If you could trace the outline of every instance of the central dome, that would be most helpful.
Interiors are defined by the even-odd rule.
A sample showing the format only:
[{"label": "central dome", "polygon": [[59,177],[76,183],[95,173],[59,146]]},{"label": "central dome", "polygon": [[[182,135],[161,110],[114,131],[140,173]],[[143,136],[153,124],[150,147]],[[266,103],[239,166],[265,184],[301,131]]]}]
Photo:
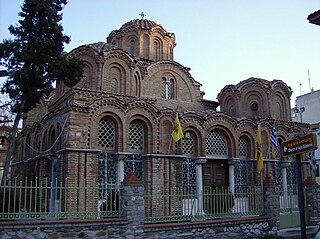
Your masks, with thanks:
[{"label": "central dome", "polygon": [[161,60],[173,60],[173,49],[175,46],[175,37],[174,33],[170,33],[165,30],[162,26],[158,24],[153,21],[146,19],[134,19],[124,24],[117,30],[112,31],[107,38],[107,43],[111,44],[119,48],[124,50],[133,56],[137,57],[136,56],[150,60],[156,61]]},{"label": "central dome", "polygon": [[145,19],[133,19],[135,20],[131,20],[131,21],[124,24],[123,24],[119,30],[120,31],[126,31],[126,29],[136,28],[139,29],[151,29],[157,27],[161,27],[162,29],[161,25],[158,24],[151,20]]}]

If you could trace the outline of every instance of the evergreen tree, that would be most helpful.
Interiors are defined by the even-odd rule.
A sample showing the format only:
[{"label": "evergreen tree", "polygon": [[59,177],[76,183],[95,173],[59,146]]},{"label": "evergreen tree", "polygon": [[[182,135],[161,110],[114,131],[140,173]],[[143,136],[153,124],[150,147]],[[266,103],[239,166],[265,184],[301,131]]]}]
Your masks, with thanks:
[{"label": "evergreen tree", "polygon": [[9,27],[9,32],[14,36],[14,40],[8,39],[0,43],[0,64],[6,69],[8,77],[2,88],[2,93],[7,93],[12,100],[12,112],[16,114],[11,134],[9,138],[10,144],[5,163],[4,178],[8,175],[9,166],[12,155],[19,122],[25,114],[38,104],[41,98],[51,93],[53,89],[53,83],[61,81],[67,86],[71,87],[79,81],[83,73],[83,63],[80,59],[68,57],[63,51],[64,45],[70,43],[70,38],[63,34],[63,28],[61,24],[63,7],[67,4],[67,0],[25,0],[19,14],[21,18],[18,25]]}]

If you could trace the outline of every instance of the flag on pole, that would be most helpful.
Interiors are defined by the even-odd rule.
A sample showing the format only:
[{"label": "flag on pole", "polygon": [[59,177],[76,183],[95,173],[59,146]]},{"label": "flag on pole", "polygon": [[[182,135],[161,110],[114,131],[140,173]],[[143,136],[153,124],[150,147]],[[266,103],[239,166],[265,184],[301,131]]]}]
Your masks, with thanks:
[{"label": "flag on pole", "polygon": [[183,133],[181,125],[179,121],[178,114],[176,114],[176,116],[174,126],[172,132],[172,137],[175,142],[179,141],[184,136]]},{"label": "flag on pole", "polygon": [[279,146],[279,140],[277,134],[275,126],[274,128],[273,126],[271,134],[270,141],[275,148],[277,149]]},{"label": "flag on pole", "polygon": [[313,150],[309,152],[310,164],[310,166],[313,172],[315,172],[317,169],[317,164],[315,156],[315,151]]},{"label": "flag on pole", "polygon": [[258,173],[262,173],[261,172],[263,168],[263,159],[262,150],[261,135],[261,131],[260,124],[258,124],[257,140],[256,151],[256,157],[258,161]]}]

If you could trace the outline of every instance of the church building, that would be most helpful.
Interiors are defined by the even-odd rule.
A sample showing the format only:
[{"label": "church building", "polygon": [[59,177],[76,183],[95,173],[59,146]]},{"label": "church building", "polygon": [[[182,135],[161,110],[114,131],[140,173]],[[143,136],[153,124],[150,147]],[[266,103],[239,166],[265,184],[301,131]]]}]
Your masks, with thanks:
[{"label": "church building", "polygon": [[[258,125],[261,126],[262,151],[264,160],[263,179],[265,183],[283,185],[295,184],[295,168],[289,159],[280,157],[280,147],[276,147],[270,143],[271,132],[275,127],[280,143],[289,140],[301,129],[308,130],[310,125],[292,121],[290,104],[291,88],[282,81],[251,78],[241,81],[235,85],[226,85],[217,96],[217,101],[206,100],[201,83],[192,77],[189,69],[174,60],[174,49],[176,45],[176,37],[174,33],[168,32],[160,25],[151,20],[142,18],[131,20],[109,34],[104,42],[82,45],[72,50],[68,55],[80,57],[85,63],[83,79],[70,89],[62,83],[58,84],[52,94],[30,112],[24,122],[19,149],[11,165],[12,176],[20,178],[41,179],[46,178],[61,181],[67,178],[69,182],[79,183],[85,180],[94,184],[120,186],[125,176],[131,173],[136,174],[147,190],[162,190],[177,187],[202,189],[206,187],[219,186],[229,187],[231,191],[240,186],[257,185],[261,182],[257,169],[257,162],[255,154],[257,139]],[[172,138],[172,132],[177,114],[185,137],[175,142]],[[307,164],[303,168],[304,179],[311,175]]]}]

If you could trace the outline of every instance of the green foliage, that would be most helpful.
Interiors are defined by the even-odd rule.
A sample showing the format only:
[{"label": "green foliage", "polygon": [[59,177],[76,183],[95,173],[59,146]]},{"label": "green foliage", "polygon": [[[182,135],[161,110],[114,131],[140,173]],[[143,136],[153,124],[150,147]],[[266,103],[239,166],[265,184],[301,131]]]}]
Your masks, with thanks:
[{"label": "green foliage", "polygon": [[6,68],[9,76],[2,89],[2,93],[7,93],[13,101],[13,112],[27,112],[33,108],[44,95],[49,95],[53,89],[53,83],[56,81],[63,81],[69,87],[75,85],[80,79],[83,73],[83,64],[81,60],[77,58],[72,58],[63,53],[64,45],[70,43],[70,38],[63,34],[63,26],[59,23],[62,19],[62,13],[63,6],[67,4],[67,0],[25,0],[19,15],[22,18],[17,26],[10,26],[9,30],[14,39],[4,40],[0,45],[0,64]]}]

